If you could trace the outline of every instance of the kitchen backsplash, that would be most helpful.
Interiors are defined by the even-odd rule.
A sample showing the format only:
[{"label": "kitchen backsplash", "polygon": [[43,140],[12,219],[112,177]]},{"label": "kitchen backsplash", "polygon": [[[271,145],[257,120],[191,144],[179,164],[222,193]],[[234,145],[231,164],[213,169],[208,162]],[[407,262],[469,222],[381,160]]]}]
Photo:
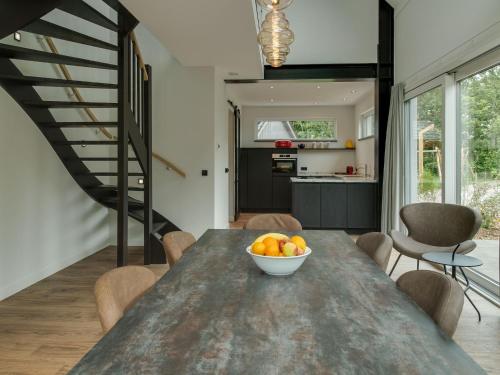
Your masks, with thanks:
[{"label": "kitchen backsplash", "polygon": [[[354,151],[342,150],[343,151],[321,150],[308,150],[304,151],[298,150],[298,156],[297,171],[299,175],[304,174],[318,174],[322,173],[326,174],[330,174],[334,172],[344,172],[347,166],[351,166],[356,167],[356,155]],[[301,168],[308,168],[305,171]]]}]

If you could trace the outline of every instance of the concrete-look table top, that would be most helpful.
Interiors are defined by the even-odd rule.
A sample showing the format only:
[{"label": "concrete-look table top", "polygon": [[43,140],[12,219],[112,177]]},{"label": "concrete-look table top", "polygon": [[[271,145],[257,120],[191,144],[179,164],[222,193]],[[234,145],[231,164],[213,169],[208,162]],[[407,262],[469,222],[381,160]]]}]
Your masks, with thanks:
[{"label": "concrete-look table top", "polygon": [[485,373],[455,342],[444,334],[424,312],[396,287],[394,282],[363,253],[343,231],[301,231],[313,252],[293,276],[273,277],[262,273],[244,249],[263,231],[229,230],[209,230],[157,284],[152,291],[140,300],[95,346],[70,373],[75,374],[377,374],[479,374]]}]

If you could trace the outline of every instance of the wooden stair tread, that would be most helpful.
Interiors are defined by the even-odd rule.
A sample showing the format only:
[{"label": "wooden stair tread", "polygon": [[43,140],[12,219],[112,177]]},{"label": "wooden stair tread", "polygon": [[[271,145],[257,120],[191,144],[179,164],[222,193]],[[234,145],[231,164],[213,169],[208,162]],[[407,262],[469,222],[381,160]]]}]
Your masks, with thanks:
[{"label": "wooden stair tread", "polygon": [[38,125],[45,128],[72,128],[85,127],[98,128],[117,127],[119,123],[115,122],[39,122]]},{"label": "wooden stair tread", "polygon": [[0,44],[0,57],[4,58],[24,60],[49,63],[62,64],[95,68],[117,70],[117,65],[85,59],[42,51],[20,47]]},{"label": "wooden stair tread", "polygon": [[84,81],[60,79],[42,77],[28,76],[16,76],[6,75],[0,74],[0,81],[5,81],[14,83],[17,85],[40,86],[55,87],[69,87],[90,88],[113,89],[118,89],[118,84],[95,82]]},{"label": "wooden stair tread", "polygon": [[118,46],[92,37],[67,28],[58,25],[41,19],[39,19],[24,27],[23,30],[31,33],[38,34],[55,38],[101,48],[116,51],[118,51]]},{"label": "wooden stair tread", "polygon": [[99,102],[90,102],[68,101],[24,101],[23,104],[27,106],[35,107],[52,108],[117,108],[118,103]]}]

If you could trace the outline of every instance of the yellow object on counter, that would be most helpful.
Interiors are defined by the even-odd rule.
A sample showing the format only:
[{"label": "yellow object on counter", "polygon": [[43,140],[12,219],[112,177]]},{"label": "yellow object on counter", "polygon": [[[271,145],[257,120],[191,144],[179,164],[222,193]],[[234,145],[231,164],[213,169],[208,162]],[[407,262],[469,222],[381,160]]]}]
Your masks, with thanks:
[{"label": "yellow object on counter", "polygon": [[351,149],[354,148],[354,144],[352,140],[350,139],[348,139],[345,143],[345,148]]}]

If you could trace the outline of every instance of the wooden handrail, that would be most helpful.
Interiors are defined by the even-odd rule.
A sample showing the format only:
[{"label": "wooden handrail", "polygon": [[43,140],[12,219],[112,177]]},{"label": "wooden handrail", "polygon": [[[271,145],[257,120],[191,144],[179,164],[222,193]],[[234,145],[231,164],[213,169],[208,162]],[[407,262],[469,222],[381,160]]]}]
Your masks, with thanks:
[{"label": "wooden handrail", "polygon": [[[187,174],[173,163],[153,151],[152,153],[152,157],[162,163],[168,170],[172,170],[185,179]],[[130,33],[130,34],[134,48],[134,50],[137,55],[140,66],[143,71],[143,76],[144,80],[148,80],[149,78],[137,41],[133,32]],[[57,64],[66,80],[72,80],[72,77],[66,65],[64,64]],[[44,38],[52,53],[60,54],[51,37],[44,37]],[[71,87],[71,89],[76,98],[80,102],[86,102],[77,87]],[[84,108],[84,110],[93,122],[98,122],[98,119],[94,112],[89,108]],[[100,126],[99,129],[108,139],[115,139],[115,137],[106,129]]]},{"label": "wooden handrail", "polygon": [[[62,64],[57,64],[66,80],[72,80],[72,77],[66,65]],[[52,39],[52,38],[46,36],[45,39],[52,53],[59,54],[59,52]],[[76,98],[80,102],[85,102],[77,87],[71,87],[71,89]],[[93,111],[89,108],[84,108],[84,110],[89,117],[90,117],[93,122],[98,122],[97,118]],[[106,129],[100,126],[99,130],[109,139],[114,139],[113,135]]]},{"label": "wooden handrail", "polygon": [[130,35],[130,36],[132,43],[133,48],[136,55],[137,56],[140,67],[143,73],[143,77],[145,81],[149,81],[149,76],[147,72],[143,57],[136,38],[135,33],[131,30]]}]

